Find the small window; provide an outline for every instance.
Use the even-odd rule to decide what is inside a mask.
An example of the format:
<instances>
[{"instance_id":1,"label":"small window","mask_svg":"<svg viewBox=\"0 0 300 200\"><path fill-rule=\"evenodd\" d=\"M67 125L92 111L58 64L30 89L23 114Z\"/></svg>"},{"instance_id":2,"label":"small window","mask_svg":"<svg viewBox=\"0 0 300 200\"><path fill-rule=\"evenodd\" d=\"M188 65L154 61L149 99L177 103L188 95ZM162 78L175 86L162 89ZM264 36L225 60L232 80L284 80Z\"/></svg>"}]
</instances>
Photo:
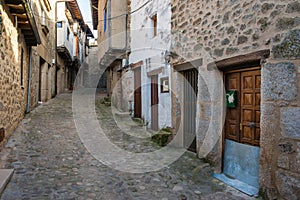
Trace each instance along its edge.
<instances>
[{"instance_id":1,"label":"small window","mask_svg":"<svg viewBox=\"0 0 300 200\"><path fill-rule=\"evenodd\" d=\"M104 27L104 32L106 32L107 26L107 8L105 8L104 11L104 26L103 29Z\"/></svg>"},{"instance_id":2,"label":"small window","mask_svg":"<svg viewBox=\"0 0 300 200\"><path fill-rule=\"evenodd\" d=\"M24 67L23 69L24 54L23 48L21 48L20 63L20 83L22 87L24 83L23 77L24 79L23 75Z\"/></svg>"},{"instance_id":3,"label":"small window","mask_svg":"<svg viewBox=\"0 0 300 200\"><path fill-rule=\"evenodd\" d=\"M169 78L167 77L163 77L165 78L161 78L161 93L169 93Z\"/></svg>"},{"instance_id":4,"label":"small window","mask_svg":"<svg viewBox=\"0 0 300 200\"><path fill-rule=\"evenodd\" d=\"M152 29L153 27L152 31L153 29L153 37L157 36L157 14L155 14L155 15L151 17Z\"/></svg>"},{"instance_id":5,"label":"small window","mask_svg":"<svg viewBox=\"0 0 300 200\"><path fill-rule=\"evenodd\" d=\"M57 28L62 28L62 21L58 21L60 22L57 22Z\"/></svg>"},{"instance_id":6,"label":"small window","mask_svg":"<svg viewBox=\"0 0 300 200\"><path fill-rule=\"evenodd\" d=\"M70 35L70 31L68 27L67 29L67 40L69 40Z\"/></svg>"},{"instance_id":7,"label":"small window","mask_svg":"<svg viewBox=\"0 0 300 200\"><path fill-rule=\"evenodd\" d=\"M46 17L45 12L42 8L41 13L41 24L42 26L46 26Z\"/></svg>"}]
</instances>

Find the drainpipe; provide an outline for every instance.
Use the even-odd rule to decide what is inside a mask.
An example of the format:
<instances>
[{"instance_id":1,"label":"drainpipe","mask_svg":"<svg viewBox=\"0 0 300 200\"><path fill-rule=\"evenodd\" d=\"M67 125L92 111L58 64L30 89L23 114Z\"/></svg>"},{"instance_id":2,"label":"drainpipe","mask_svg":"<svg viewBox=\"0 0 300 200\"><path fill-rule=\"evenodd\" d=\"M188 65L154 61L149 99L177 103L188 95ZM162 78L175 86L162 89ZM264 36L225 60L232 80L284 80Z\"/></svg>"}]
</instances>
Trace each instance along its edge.
<instances>
[{"instance_id":1,"label":"drainpipe","mask_svg":"<svg viewBox=\"0 0 300 200\"><path fill-rule=\"evenodd\" d=\"M26 113L29 113L30 112L31 100L31 87L32 71L32 49L30 46L28 49L29 55L29 59L28 74L28 85L27 96L27 100Z\"/></svg>"},{"instance_id":2,"label":"drainpipe","mask_svg":"<svg viewBox=\"0 0 300 200\"><path fill-rule=\"evenodd\" d=\"M108 27L107 28L108 32L109 48L109 50L112 46L111 35L112 37L112 27L111 12L111 0L109 0L107 3L107 15L108 13L107 18L107 22L106 22ZM108 20L109 19L111 20Z\"/></svg>"},{"instance_id":3,"label":"drainpipe","mask_svg":"<svg viewBox=\"0 0 300 200\"><path fill-rule=\"evenodd\" d=\"M126 36L125 41L126 39L125 43L126 55L125 54L126 58L126 66L128 66L129 62L128 53L129 55L128 48L128 12L126 15L126 23L125 21L126 27L125 28L126 32L124 33L126 34L125 38Z\"/></svg>"}]
</instances>

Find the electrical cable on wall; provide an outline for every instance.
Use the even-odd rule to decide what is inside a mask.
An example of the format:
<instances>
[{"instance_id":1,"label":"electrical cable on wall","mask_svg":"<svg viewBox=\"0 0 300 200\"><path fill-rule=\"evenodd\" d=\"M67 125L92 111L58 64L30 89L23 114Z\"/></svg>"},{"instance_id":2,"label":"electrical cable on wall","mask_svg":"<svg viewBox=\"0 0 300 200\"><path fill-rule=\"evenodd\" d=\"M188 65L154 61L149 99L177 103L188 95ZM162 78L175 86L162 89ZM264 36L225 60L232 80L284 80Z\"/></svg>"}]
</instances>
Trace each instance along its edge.
<instances>
[{"instance_id":1,"label":"electrical cable on wall","mask_svg":"<svg viewBox=\"0 0 300 200\"><path fill-rule=\"evenodd\" d=\"M146 2L141 6L135 10L128 13L120 14L120 15L108 18L105 20L111 20L121 17L128 15L134 14L136 12L140 10L148 4L154 0L149 0ZM33 16L34 15L39 18L42 18L42 16L41 16L38 14L33 12ZM53 21L55 24L55 20L52 19L47 17L43 17L44 18L50 21ZM84 23L92 23L92 21L87 21ZM100 21L104 21L104 19L100 19L102 20L98 20Z\"/></svg>"}]
</instances>

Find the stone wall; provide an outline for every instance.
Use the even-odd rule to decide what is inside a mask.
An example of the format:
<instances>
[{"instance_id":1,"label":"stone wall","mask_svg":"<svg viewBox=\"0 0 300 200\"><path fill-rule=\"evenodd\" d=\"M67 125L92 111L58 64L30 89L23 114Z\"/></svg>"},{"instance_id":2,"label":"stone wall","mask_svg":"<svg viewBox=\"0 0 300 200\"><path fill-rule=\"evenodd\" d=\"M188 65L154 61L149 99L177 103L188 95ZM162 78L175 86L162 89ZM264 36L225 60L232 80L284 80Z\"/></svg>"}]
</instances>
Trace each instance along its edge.
<instances>
[{"instance_id":1,"label":"stone wall","mask_svg":"<svg viewBox=\"0 0 300 200\"><path fill-rule=\"evenodd\" d=\"M300 101L299 91L300 87L300 5L299 1L284 0L278 1L272 0L266 1L208 0L204 1L196 0L172 0L172 37L173 65L181 64L190 60L203 59L203 64L195 67L200 71L199 80L198 103L197 114L198 118L197 145L201 146L202 130L206 128L205 114L214 110L213 102L207 92L206 86L215 84L204 81L208 72L207 64L214 61L218 61L267 49L271 52L270 56L266 59L261 60L261 73L262 77L261 86L261 137L260 142L261 152L260 159L259 184L262 194L270 198L297 199L300 195L300 186L299 163L300 153L299 149L300 141L299 131ZM219 141L208 157L220 168L221 152L221 145ZM173 104L173 110L177 108Z\"/></svg>"},{"instance_id":2,"label":"stone wall","mask_svg":"<svg viewBox=\"0 0 300 200\"><path fill-rule=\"evenodd\" d=\"M3 22L2 27L2 33L0 37L0 105L0 128L5 128L5 141L17 126L22 119L25 113L26 106L27 100L27 92L28 84L27 80L28 76L28 70L29 58L26 44L23 37L20 33L14 26L7 13L5 8L0 5L0 9L1 15ZM23 84L21 84L21 49L23 49Z\"/></svg>"},{"instance_id":3,"label":"stone wall","mask_svg":"<svg viewBox=\"0 0 300 200\"><path fill-rule=\"evenodd\" d=\"M225 0L214 1L210 0L205 1L193 0L182 1L180 0L172 0L172 19L173 47L179 55L189 60L192 60L200 57L203 51L209 54L212 59L219 59L231 57L243 53L256 51L260 49L264 49L269 48L274 50L274 58L283 58L284 54L283 49L276 46L283 42L287 44L292 41L285 37L289 35L290 30L294 29L293 35L297 35L297 28L300 24L299 12L300 2L287 0L279 1L272 0L266 1L247 1ZM180 58L172 60L174 64L181 63ZM294 51L288 57L299 55L299 52ZM289 52L293 51L290 48Z\"/></svg>"}]
</instances>

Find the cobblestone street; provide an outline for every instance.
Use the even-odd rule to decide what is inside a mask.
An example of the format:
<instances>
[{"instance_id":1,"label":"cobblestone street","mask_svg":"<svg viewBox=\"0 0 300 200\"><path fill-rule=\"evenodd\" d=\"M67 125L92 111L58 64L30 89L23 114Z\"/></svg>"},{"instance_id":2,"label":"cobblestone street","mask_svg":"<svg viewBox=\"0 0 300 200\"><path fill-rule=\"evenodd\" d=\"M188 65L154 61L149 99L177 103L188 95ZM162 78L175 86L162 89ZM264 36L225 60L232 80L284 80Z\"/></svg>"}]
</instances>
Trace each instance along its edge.
<instances>
[{"instance_id":1,"label":"cobblestone street","mask_svg":"<svg viewBox=\"0 0 300 200\"><path fill-rule=\"evenodd\" d=\"M192 153L187 152L178 160L168 167L156 172L151 172L140 174L133 174L117 171L104 165L89 154L82 143L76 131L72 113L72 95L69 93L60 95L37 108L26 116L9 140L1 152L1 168L15 168L14 175L0 198L6 200L29 199L99 199L110 200L137 199L141 200L158 199L166 200L187 199L191 200L198 199L253 199L240 193L211 177L212 169ZM117 126L112 116L110 107L97 103L97 111L101 126L110 139L124 149L132 151L148 151L158 148L147 139L132 140L132 137L127 137Z\"/></svg>"}]
</instances>

